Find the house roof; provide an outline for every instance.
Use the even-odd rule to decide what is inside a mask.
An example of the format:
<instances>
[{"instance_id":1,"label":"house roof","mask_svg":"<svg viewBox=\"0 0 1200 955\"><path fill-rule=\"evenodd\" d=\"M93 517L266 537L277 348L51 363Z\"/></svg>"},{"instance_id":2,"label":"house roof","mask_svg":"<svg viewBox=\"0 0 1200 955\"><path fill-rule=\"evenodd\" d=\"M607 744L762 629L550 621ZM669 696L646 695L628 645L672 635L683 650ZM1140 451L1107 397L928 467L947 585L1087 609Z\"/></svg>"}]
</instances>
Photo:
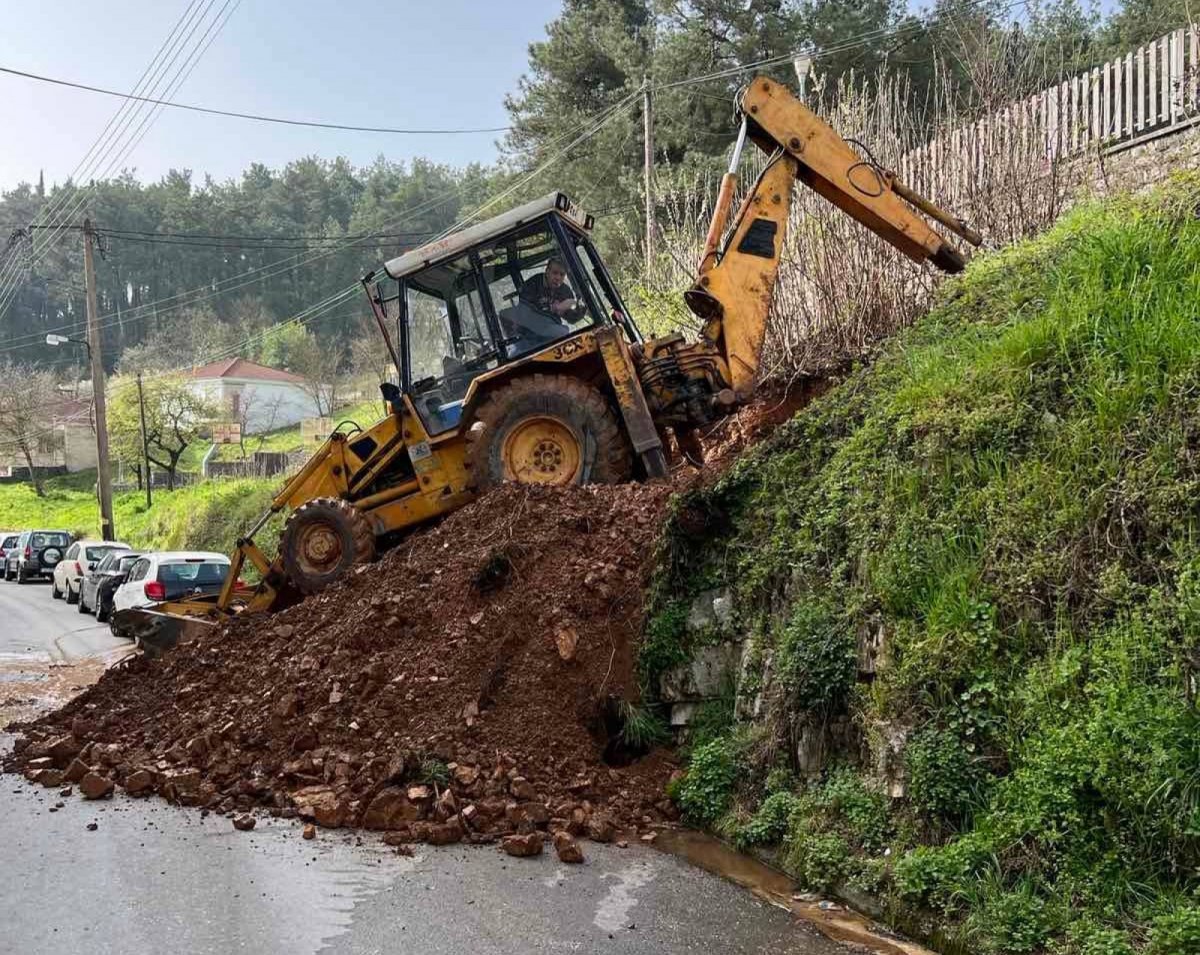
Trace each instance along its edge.
<instances>
[{"instance_id":1,"label":"house roof","mask_svg":"<svg viewBox=\"0 0 1200 955\"><path fill-rule=\"evenodd\" d=\"M287 371L266 366L239 357L235 357L211 363L195 368L188 374L191 379L236 379L280 382L300 384L304 381L302 377Z\"/></svg>"}]
</instances>

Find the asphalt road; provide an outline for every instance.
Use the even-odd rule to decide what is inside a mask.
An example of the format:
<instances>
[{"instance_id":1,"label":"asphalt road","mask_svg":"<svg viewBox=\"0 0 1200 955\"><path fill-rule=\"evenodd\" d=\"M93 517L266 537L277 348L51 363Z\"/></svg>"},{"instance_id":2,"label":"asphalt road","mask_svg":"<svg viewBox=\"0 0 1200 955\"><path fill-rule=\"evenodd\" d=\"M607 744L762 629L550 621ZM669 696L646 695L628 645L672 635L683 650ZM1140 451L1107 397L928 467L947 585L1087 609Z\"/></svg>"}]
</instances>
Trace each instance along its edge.
<instances>
[{"instance_id":1,"label":"asphalt road","mask_svg":"<svg viewBox=\"0 0 1200 955\"><path fill-rule=\"evenodd\" d=\"M466 953L485 955L573 952L658 953L703 952L844 955L848 950L825 940L793 915L675 857L635 844L627 849L584 843L587 861L582 867L561 865L551 850L531 861L511 858L490 847L417 847L414 857L403 857L369 834L322 830L316 841L303 841L297 823L263 817L253 833L236 832L228 819L125 796L95 804L7 776L0 778L0 835L4 875L0 879L0 953L119 953L168 949L176 955L246 951L269 953ZM51 599L48 585L0 583L0 677L98 670L95 658L110 659L130 646L64 602Z\"/></svg>"},{"instance_id":2,"label":"asphalt road","mask_svg":"<svg viewBox=\"0 0 1200 955\"><path fill-rule=\"evenodd\" d=\"M578 952L647 953L772 953L776 955L847 955L849 950L823 939L788 912L762 902L743 889L670 856L637 844L626 849L584 842L587 861L582 866L563 866L551 851L536 859L512 859L492 847L417 847L414 857L402 857L371 835L323 830L315 841L302 841L298 823L262 817L253 833L235 831L228 819L125 797L94 804L7 776L0 779L0 846L4 846L4 887L0 894L0 953L118 953L168 950L179 955L235 952L343 955L373 953L468 953L484 955Z\"/></svg>"},{"instance_id":3,"label":"asphalt road","mask_svg":"<svg viewBox=\"0 0 1200 955\"><path fill-rule=\"evenodd\" d=\"M14 581L6 582L0 579L0 659L27 659L53 663L70 663L81 659L111 654L129 647L129 642L112 637L107 624L98 624L93 616L79 614L77 606L66 604L65 600L53 600L49 583L35 582L19 585Z\"/></svg>"}]
</instances>

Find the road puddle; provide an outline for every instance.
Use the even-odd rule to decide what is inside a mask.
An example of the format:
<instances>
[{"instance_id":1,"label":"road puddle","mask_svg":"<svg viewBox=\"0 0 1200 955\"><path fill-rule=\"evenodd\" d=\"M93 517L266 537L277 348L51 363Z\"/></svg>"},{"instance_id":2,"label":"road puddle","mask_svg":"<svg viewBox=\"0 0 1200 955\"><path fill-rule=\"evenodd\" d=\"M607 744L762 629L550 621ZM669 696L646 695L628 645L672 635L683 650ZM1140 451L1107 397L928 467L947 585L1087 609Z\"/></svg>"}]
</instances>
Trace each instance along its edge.
<instances>
[{"instance_id":1,"label":"road puddle","mask_svg":"<svg viewBox=\"0 0 1200 955\"><path fill-rule=\"evenodd\" d=\"M785 874L749 856L743 854L712 836L691 830L664 830L659 833L654 843L655 847L745 888L764 901L788 910L832 940L857 945L880 955L935 955L931 950L893 935L866 917L838 902L798 897L796 884Z\"/></svg>"},{"instance_id":2,"label":"road puddle","mask_svg":"<svg viewBox=\"0 0 1200 955\"><path fill-rule=\"evenodd\" d=\"M12 722L29 721L63 705L84 689L97 681L108 665L108 660L90 658L68 663L52 663L44 659L9 657L0 659L0 730Z\"/></svg>"}]
</instances>

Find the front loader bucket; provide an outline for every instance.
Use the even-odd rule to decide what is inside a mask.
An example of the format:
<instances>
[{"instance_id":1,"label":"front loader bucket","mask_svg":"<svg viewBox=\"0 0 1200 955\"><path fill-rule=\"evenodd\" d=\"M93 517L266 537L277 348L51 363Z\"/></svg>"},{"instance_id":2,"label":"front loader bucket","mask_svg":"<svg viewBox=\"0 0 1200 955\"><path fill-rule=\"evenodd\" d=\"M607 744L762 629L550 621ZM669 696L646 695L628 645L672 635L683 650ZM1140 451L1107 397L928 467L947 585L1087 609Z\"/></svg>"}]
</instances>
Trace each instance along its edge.
<instances>
[{"instance_id":1,"label":"front loader bucket","mask_svg":"<svg viewBox=\"0 0 1200 955\"><path fill-rule=\"evenodd\" d=\"M113 631L123 637L134 640L147 656L153 657L173 648L178 643L186 641L206 632L216 624L210 617L171 613L151 608L135 608L116 612L112 618Z\"/></svg>"}]
</instances>

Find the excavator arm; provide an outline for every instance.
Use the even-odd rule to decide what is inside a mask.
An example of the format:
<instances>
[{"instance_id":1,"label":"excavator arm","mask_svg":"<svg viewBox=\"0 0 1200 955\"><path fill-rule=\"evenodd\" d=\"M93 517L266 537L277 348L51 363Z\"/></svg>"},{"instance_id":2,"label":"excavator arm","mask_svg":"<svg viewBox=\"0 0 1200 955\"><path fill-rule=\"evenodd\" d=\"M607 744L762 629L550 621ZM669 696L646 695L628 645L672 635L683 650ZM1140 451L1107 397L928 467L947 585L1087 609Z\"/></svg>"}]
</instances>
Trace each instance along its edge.
<instances>
[{"instance_id":1,"label":"excavator arm","mask_svg":"<svg viewBox=\"0 0 1200 955\"><path fill-rule=\"evenodd\" d=\"M747 87L740 99L742 125L729 171L723 178L695 285L684 295L690 309L704 321L701 342L714 348L726 363L734 401L726 400L727 405L747 399L754 386L788 224L793 184L799 180L917 262L927 261L947 272L960 272L965 264L961 254L938 234L917 210L976 246L982 238L959 220L928 201L857 151L783 85L760 76ZM727 241L720 243L728 229L741 151L747 138L770 156L767 166L736 212Z\"/></svg>"}]
</instances>

